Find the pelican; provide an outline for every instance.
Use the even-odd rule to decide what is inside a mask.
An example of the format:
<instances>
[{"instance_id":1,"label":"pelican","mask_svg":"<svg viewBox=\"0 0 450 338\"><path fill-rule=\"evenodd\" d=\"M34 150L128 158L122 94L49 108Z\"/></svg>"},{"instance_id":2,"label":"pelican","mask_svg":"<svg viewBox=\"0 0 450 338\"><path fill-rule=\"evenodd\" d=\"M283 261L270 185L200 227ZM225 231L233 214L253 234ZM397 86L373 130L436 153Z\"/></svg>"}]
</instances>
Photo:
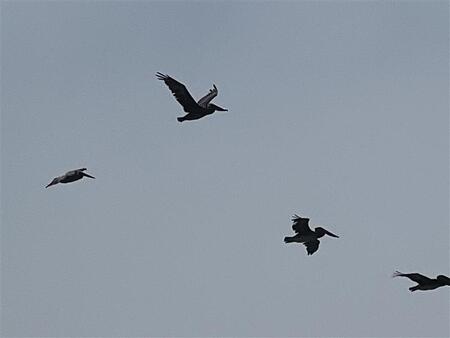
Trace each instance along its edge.
<instances>
[{"instance_id":1,"label":"pelican","mask_svg":"<svg viewBox=\"0 0 450 338\"><path fill-rule=\"evenodd\" d=\"M303 218L295 214L292 218L293 224L292 229L295 231L296 235L292 237L285 237L283 242L287 243L296 242L305 245L308 255L311 255L318 250L320 242L318 238L322 237L326 234L336 238L340 237L328 231L321 227L316 227L313 232L308 224L309 222L309 218Z\"/></svg>"},{"instance_id":2,"label":"pelican","mask_svg":"<svg viewBox=\"0 0 450 338\"><path fill-rule=\"evenodd\" d=\"M96 178L86 173L83 172L87 170L87 168L79 168L81 169L77 169L66 172L65 174L57 177L52 180L46 187L47 188L53 185L60 183L68 183L82 179L84 177L88 177L94 179Z\"/></svg>"},{"instance_id":3,"label":"pelican","mask_svg":"<svg viewBox=\"0 0 450 338\"><path fill-rule=\"evenodd\" d=\"M187 120L195 120L214 113L216 111L229 111L214 104L210 103L218 94L217 88L213 83L213 89L210 89L208 93L197 102L193 98L185 86L181 83L167 75L157 72L156 77L164 82L169 88L178 102L183 106L184 111L189 113L183 117L179 117L176 119L180 122Z\"/></svg>"},{"instance_id":4,"label":"pelican","mask_svg":"<svg viewBox=\"0 0 450 338\"><path fill-rule=\"evenodd\" d=\"M406 277L413 281L417 283L417 285L409 288L411 292L418 290L432 290L444 286L450 286L450 278L443 275L439 275L434 279L429 278L421 274L417 273L402 273L398 271L395 271L392 277Z\"/></svg>"}]
</instances>

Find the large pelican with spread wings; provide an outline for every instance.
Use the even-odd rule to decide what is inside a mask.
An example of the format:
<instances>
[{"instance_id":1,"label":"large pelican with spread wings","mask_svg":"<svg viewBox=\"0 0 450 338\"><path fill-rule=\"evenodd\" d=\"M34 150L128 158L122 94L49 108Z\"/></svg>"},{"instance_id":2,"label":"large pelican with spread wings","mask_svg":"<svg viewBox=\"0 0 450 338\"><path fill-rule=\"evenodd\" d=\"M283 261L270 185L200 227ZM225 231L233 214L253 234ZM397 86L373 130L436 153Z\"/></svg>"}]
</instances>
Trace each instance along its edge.
<instances>
[{"instance_id":1,"label":"large pelican with spread wings","mask_svg":"<svg viewBox=\"0 0 450 338\"><path fill-rule=\"evenodd\" d=\"M406 277L413 281L417 283L417 285L409 288L411 292L418 290L432 290L446 285L450 286L450 278L443 275L439 275L434 279L429 278L421 274L417 273L403 273L396 271L392 277Z\"/></svg>"},{"instance_id":2,"label":"large pelican with spread wings","mask_svg":"<svg viewBox=\"0 0 450 338\"><path fill-rule=\"evenodd\" d=\"M296 234L292 237L285 237L283 242L287 243L296 242L305 245L308 255L311 255L318 250L320 242L318 238L322 237L326 234L336 238L340 237L328 231L321 227L316 227L313 232L309 226L309 218L303 218L295 214L292 218L293 224L292 228Z\"/></svg>"},{"instance_id":3,"label":"large pelican with spread wings","mask_svg":"<svg viewBox=\"0 0 450 338\"><path fill-rule=\"evenodd\" d=\"M217 111L229 111L214 104L210 103L218 94L217 88L213 83L213 89L210 89L209 93L196 102L195 101L187 89L186 86L169 76L168 75L157 72L156 75L158 79L163 81L169 88L178 102L183 106L184 111L189 113L183 117L179 117L176 119L180 122L187 120L195 120L211 114Z\"/></svg>"},{"instance_id":4,"label":"large pelican with spread wings","mask_svg":"<svg viewBox=\"0 0 450 338\"><path fill-rule=\"evenodd\" d=\"M86 172L87 168L79 168L81 169L77 169L66 172L65 174L57 177L52 180L46 187L47 188L53 185L60 183L69 183L83 178L84 177L88 177L94 179L96 178L84 172L85 170Z\"/></svg>"}]
</instances>

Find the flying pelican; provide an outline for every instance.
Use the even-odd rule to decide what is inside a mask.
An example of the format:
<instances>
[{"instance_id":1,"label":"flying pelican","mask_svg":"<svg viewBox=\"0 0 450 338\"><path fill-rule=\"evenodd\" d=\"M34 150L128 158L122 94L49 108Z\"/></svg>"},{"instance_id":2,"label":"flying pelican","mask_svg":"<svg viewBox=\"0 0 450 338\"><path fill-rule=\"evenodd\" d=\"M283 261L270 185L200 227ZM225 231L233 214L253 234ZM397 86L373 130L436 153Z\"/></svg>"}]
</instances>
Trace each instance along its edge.
<instances>
[{"instance_id":1,"label":"flying pelican","mask_svg":"<svg viewBox=\"0 0 450 338\"><path fill-rule=\"evenodd\" d=\"M88 169L86 168L79 168L81 169L77 169L66 172L64 175L55 178L45 187L47 188L53 185L60 183L69 183L83 178L84 177L88 177L94 179L96 178L82 171L84 171Z\"/></svg>"},{"instance_id":2,"label":"flying pelican","mask_svg":"<svg viewBox=\"0 0 450 338\"><path fill-rule=\"evenodd\" d=\"M296 242L305 245L308 255L311 255L318 250L320 242L318 239L322 237L326 234L336 238L340 237L328 231L321 227L316 227L314 231L312 231L308 224L309 222L309 218L303 218L295 214L292 218L293 224L292 229L295 231L296 235L292 237L285 237L283 242L287 243Z\"/></svg>"},{"instance_id":3,"label":"flying pelican","mask_svg":"<svg viewBox=\"0 0 450 338\"><path fill-rule=\"evenodd\" d=\"M417 285L409 288L411 292L418 290L432 290L446 285L450 286L450 278L443 275L439 275L434 279L429 278L421 274L417 273L402 273L398 271L395 271L392 277L406 277L413 281L417 283Z\"/></svg>"},{"instance_id":4,"label":"flying pelican","mask_svg":"<svg viewBox=\"0 0 450 338\"><path fill-rule=\"evenodd\" d=\"M182 117L176 118L180 122L187 120L194 120L199 119L216 111L229 111L214 104L210 103L218 94L217 88L213 83L213 89L210 89L209 93L196 102L195 101L184 85L171 77L167 75L157 72L156 75L158 79L164 81L171 91L176 99L183 107L188 114Z\"/></svg>"}]
</instances>

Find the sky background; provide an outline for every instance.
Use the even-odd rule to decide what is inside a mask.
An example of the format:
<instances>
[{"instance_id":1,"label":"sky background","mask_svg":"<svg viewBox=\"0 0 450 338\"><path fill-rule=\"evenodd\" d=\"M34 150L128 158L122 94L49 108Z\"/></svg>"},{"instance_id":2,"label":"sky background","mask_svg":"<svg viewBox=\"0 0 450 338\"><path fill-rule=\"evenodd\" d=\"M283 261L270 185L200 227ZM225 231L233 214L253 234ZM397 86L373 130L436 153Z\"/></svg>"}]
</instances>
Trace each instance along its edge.
<instances>
[{"instance_id":1,"label":"sky background","mask_svg":"<svg viewBox=\"0 0 450 338\"><path fill-rule=\"evenodd\" d=\"M377 336L450 336L450 288L411 293L409 279L391 279L393 270L449 275L449 6L448 1L324 2L206 2L1 1L1 332L4 337L59 336ZM201 98L215 82L220 92L214 102L230 110L190 122L177 123L176 117L184 114L166 86L153 75L159 70L186 84L194 98ZM283 244L283 237L292 233L290 218L295 213L311 218L312 225L322 225L341 238L324 237L318 252L308 257L303 245ZM85 166L97 179L44 188L56 175Z\"/></svg>"}]
</instances>

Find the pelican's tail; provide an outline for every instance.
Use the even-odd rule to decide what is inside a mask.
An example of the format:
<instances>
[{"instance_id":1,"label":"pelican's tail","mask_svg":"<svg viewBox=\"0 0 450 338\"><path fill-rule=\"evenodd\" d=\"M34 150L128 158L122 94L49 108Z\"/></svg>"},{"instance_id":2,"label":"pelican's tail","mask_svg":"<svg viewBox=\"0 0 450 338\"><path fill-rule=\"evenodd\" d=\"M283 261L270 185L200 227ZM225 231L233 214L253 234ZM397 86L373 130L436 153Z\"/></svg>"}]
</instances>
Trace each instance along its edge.
<instances>
[{"instance_id":1,"label":"pelican's tail","mask_svg":"<svg viewBox=\"0 0 450 338\"><path fill-rule=\"evenodd\" d=\"M185 117L179 117L176 119L180 122L183 122L185 119Z\"/></svg>"},{"instance_id":2,"label":"pelican's tail","mask_svg":"<svg viewBox=\"0 0 450 338\"><path fill-rule=\"evenodd\" d=\"M413 292L420 289L418 288L421 286L417 285L412 287L411 287L408 289L412 292Z\"/></svg>"},{"instance_id":3,"label":"pelican's tail","mask_svg":"<svg viewBox=\"0 0 450 338\"><path fill-rule=\"evenodd\" d=\"M285 243L288 243L295 242L294 237L285 237L284 240Z\"/></svg>"}]
</instances>

